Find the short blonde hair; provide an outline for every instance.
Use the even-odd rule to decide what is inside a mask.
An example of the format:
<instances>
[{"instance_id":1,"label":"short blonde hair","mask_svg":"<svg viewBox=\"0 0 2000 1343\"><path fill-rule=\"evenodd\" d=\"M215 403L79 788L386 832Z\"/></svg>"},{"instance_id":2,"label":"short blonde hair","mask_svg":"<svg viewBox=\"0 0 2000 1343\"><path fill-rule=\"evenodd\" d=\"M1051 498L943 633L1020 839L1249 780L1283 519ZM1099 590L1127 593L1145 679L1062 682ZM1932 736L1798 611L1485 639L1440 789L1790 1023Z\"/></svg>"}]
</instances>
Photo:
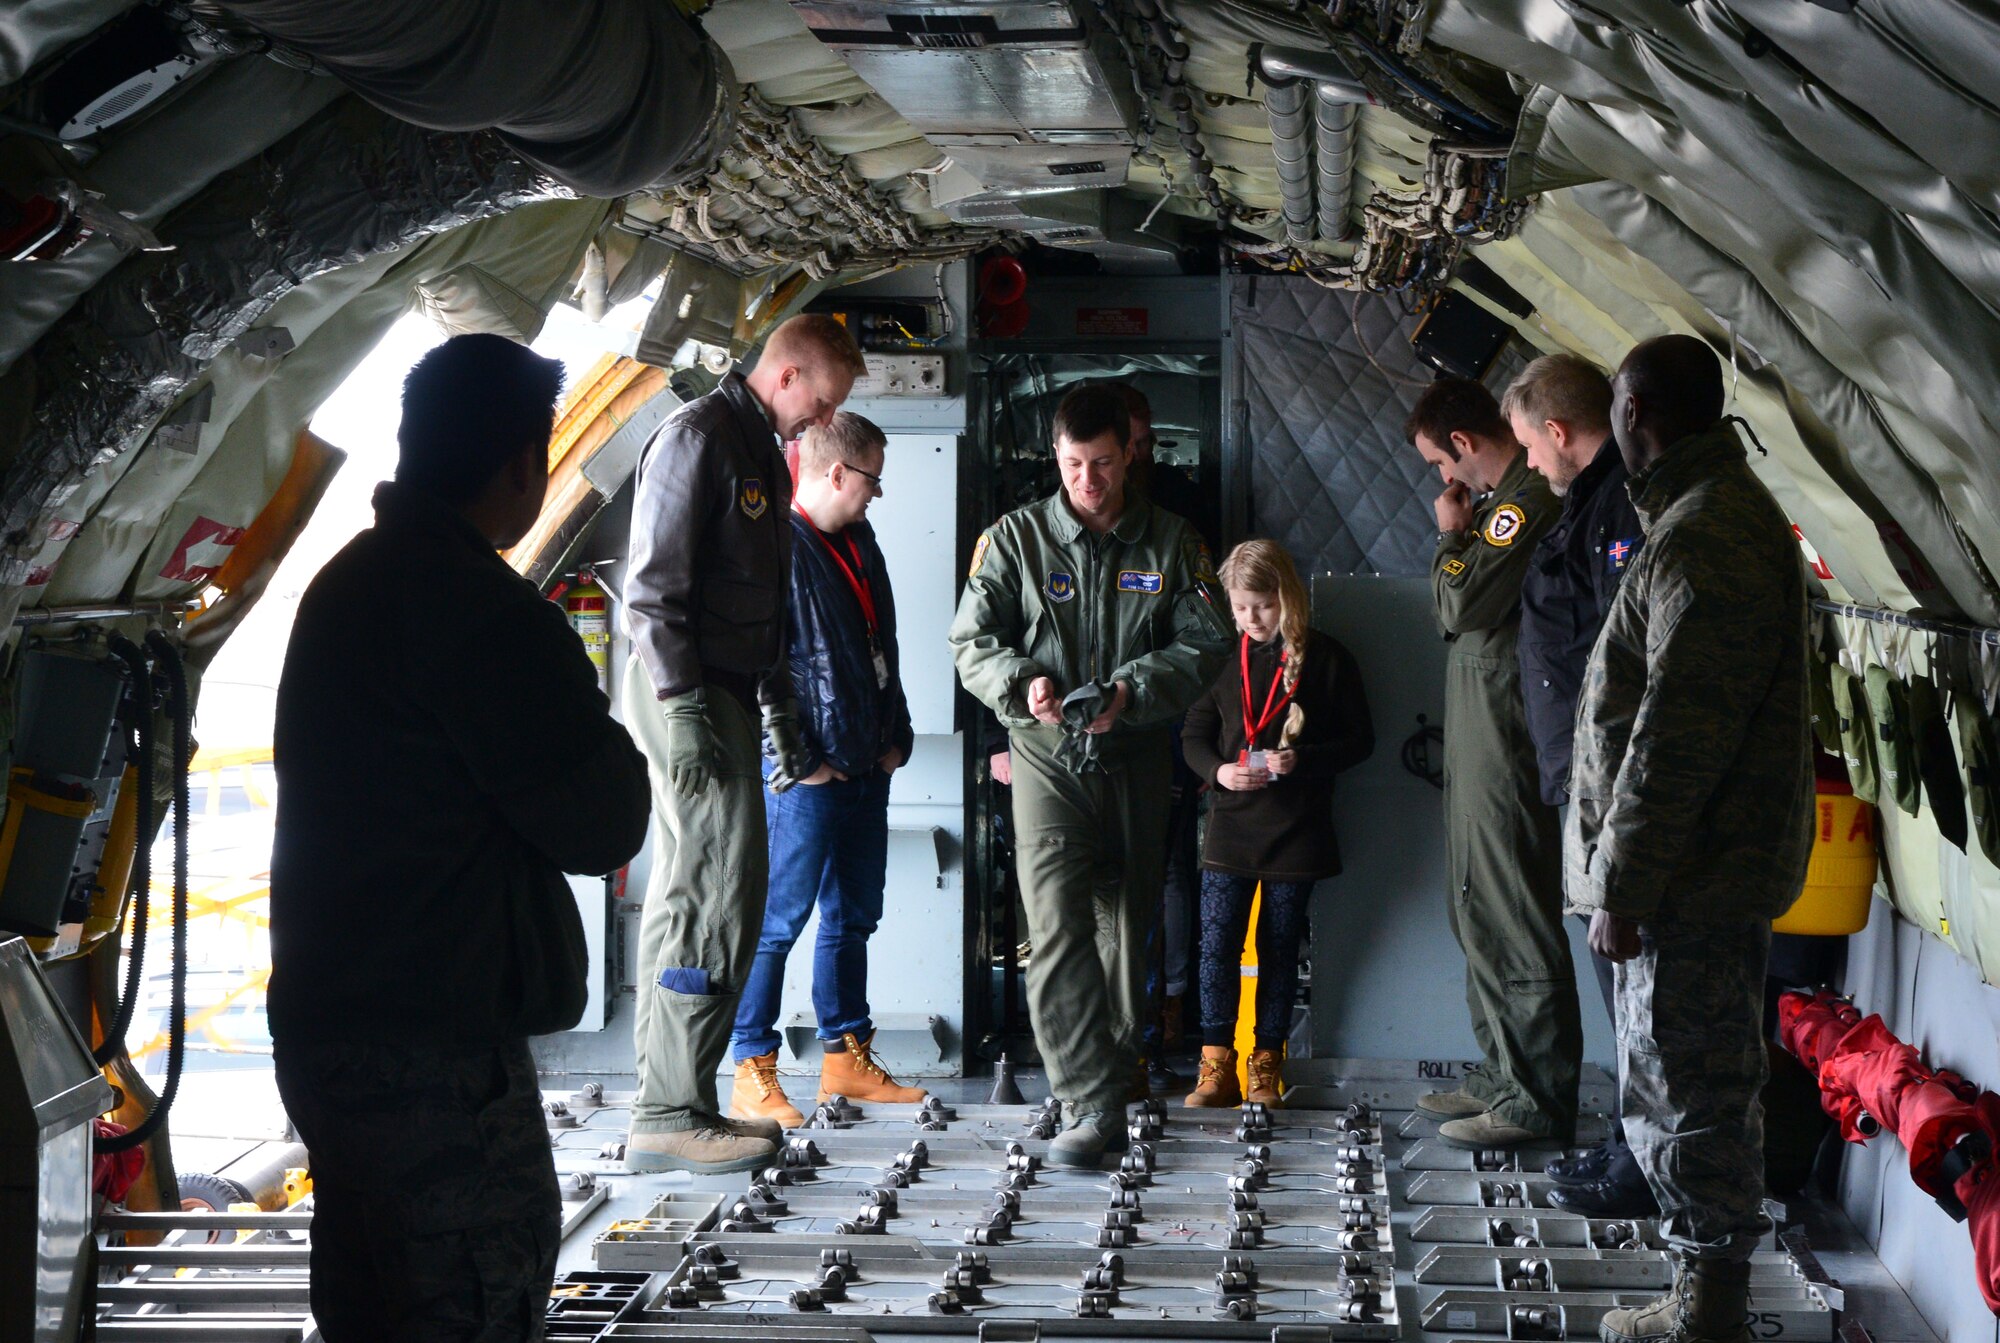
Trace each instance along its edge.
<instances>
[{"instance_id":1,"label":"short blonde hair","mask_svg":"<svg viewBox=\"0 0 2000 1343\"><path fill-rule=\"evenodd\" d=\"M1517 417L1534 425L1557 420L1584 431L1609 429L1612 391L1608 377L1599 367L1575 353L1561 352L1535 358L1508 386L1501 401L1501 412L1511 420Z\"/></svg>"},{"instance_id":2,"label":"short blonde hair","mask_svg":"<svg viewBox=\"0 0 2000 1343\"><path fill-rule=\"evenodd\" d=\"M843 371L858 379L866 375L867 367L863 355L846 325L828 314L808 313L794 316L778 326L767 339L762 358L803 367L817 367Z\"/></svg>"},{"instance_id":3,"label":"short blonde hair","mask_svg":"<svg viewBox=\"0 0 2000 1343\"><path fill-rule=\"evenodd\" d=\"M870 452L886 448L886 436L880 428L867 418L851 412L837 411L827 426L811 426L801 437L799 445L799 463L801 471L817 474L828 470L837 463L856 467Z\"/></svg>"}]
</instances>

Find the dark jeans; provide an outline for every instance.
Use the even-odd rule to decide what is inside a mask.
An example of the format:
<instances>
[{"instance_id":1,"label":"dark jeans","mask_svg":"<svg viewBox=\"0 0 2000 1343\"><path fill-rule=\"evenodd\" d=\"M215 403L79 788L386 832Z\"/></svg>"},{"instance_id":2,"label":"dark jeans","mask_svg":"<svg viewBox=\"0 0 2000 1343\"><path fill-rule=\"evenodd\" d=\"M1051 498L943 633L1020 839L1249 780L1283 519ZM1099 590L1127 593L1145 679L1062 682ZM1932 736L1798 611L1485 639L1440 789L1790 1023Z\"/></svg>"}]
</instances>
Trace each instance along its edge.
<instances>
[{"instance_id":1,"label":"dark jeans","mask_svg":"<svg viewBox=\"0 0 2000 1343\"><path fill-rule=\"evenodd\" d=\"M1201 931L1200 998L1203 1044L1223 1047L1234 1043L1240 1003L1242 951L1248 930L1252 900L1259 886L1258 878L1207 871L1201 873ZM1303 937L1312 883L1264 882L1256 932L1257 970L1255 1043L1258 1048L1280 1049L1288 1037L1297 989L1299 952Z\"/></svg>"},{"instance_id":2,"label":"dark jeans","mask_svg":"<svg viewBox=\"0 0 2000 1343\"><path fill-rule=\"evenodd\" d=\"M812 1000L821 1041L836 1042L847 1032L866 1038L872 1031L867 998L867 942L882 916L886 875L888 776L878 769L860 777L811 786L801 784L778 796L765 791L770 873L765 911L754 962L743 992L732 1036L732 1054L737 1061L774 1052L781 1042L775 1027L783 989L785 960L816 906L819 912L812 981Z\"/></svg>"},{"instance_id":3,"label":"dark jeans","mask_svg":"<svg viewBox=\"0 0 2000 1343\"><path fill-rule=\"evenodd\" d=\"M276 1047L276 1076L287 1113L309 1151L314 1184L310 1300L318 1327L328 1343L505 1343L541 1339L560 1240L560 1202L535 1068L525 1039L492 1048L452 1049L356 1044Z\"/></svg>"}]
</instances>

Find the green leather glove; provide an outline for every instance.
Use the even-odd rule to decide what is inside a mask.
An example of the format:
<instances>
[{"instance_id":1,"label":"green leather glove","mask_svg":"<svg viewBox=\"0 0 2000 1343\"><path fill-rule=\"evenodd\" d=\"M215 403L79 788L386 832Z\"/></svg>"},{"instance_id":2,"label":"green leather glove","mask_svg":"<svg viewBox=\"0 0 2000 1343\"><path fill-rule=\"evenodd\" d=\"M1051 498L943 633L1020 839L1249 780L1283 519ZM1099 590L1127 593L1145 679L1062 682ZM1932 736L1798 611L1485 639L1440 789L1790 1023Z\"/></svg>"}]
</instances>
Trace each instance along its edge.
<instances>
[{"instance_id":1,"label":"green leather glove","mask_svg":"<svg viewBox=\"0 0 2000 1343\"><path fill-rule=\"evenodd\" d=\"M716 771L716 743L706 709L705 690L698 688L663 700L661 706L667 724L668 766L670 782L678 796L693 799L706 790Z\"/></svg>"},{"instance_id":2,"label":"green leather glove","mask_svg":"<svg viewBox=\"0 0 2000 1343\"><path fill-rule=\"evenodd\" d=\"M796 701L788 699L777 703L764 705L762 716L763 727L770 740L775 758L774 769L768 784L774 793L783 793L799 782L806 772L807 753L802 740Z\"/></svg>"}]
</instances>

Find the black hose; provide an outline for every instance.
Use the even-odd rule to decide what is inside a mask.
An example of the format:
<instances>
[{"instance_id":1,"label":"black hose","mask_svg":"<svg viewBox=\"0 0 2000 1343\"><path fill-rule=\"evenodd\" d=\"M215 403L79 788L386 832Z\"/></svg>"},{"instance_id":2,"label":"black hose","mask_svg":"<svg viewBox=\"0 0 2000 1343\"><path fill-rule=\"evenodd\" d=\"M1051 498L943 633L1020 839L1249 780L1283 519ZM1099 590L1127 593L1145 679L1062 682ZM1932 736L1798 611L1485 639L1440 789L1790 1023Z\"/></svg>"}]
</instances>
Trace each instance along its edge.
<instances>
[{"instance_id":1,"label":"black hose","mask_svg":"<svg viewBox=\"0 0 2000 1343\"><path fill-rule=\"evenodd\" d=\"M116 1154L148 1141L161 1127L176 1097L182 1073L185 1050L187 951L189 761L191 753L191 715L185 669L176 645L159 630L150 630L145 638L168 682L168 707L173 733L172 787L175 828L173 887L173 942L168 1064L165 1083L152 1109L140 1124L126 1133L99 1140L97 1151Z\"/></svg>"},{"instance_id":2,"label":"black hose","mask_svg":"<svg viewBox=\"0 0 2000 1343\"><path fill-rule=\"evenodd\" d=\"M122 1053L142 982L149 907L153 829L154 703L151 668L142 649L122 634L113 633L107 641L108 650L126 664L131 679L127 707L127 741L135 762L136 805L133 861L128 889L132 941L122 996L101 1042L93 1052L94 1062L101 1068Z\"/></svg>"}]
</instances>

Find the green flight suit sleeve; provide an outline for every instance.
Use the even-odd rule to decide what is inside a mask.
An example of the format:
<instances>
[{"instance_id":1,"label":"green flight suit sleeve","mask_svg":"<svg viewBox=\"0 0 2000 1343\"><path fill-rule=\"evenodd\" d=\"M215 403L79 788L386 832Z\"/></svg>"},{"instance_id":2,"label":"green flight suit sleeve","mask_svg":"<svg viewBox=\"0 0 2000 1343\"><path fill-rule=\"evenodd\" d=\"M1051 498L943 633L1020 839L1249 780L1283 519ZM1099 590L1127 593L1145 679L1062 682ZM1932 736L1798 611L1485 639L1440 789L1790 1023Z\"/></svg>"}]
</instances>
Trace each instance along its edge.
<instances>
[{"instance_id":1,"label":"green flight suit sleeve","mask_svg":"<svg viewBox=\"0 0 2000 1343\"><path fill-rule=\"evenodd\" d=\"M1022 564L1017 541L1009 528L997 523L978 539L964 590L947 637L962 686L1012 728L1035 723L1026 706L1026 688L1035 677L1052 674L1022 652L1026 637L1021 583Z\"/></svg>"},{"instance_id":2,"label":"green flight suit sleeve","mask_svg":"<svg viewBox=\"0 0 2000 1343\"><path fill-rule=\"evenodd\" d=\"M1232 630L1211 599L1213 573L1204 544L1184 526L1169 572L1173 591L1170 641L1165 646L1126 661L1105 679L1111 683L1124 682L1130 694L1120 720L1135 727L1170 721L1181 716L1218 677L1231 644Z\"/></svg>"},{"instance_id":3,"label":"green flight suit sleeve","mask_svg":"<svg viewBox=\"0 0 2000 1343\"><path fill-rule=\"evenodd\" d=\"M1776 672L1779 643L1769 633L1786 619L1774 584L1756 585L1712 556L1688 555L1684 545L1673 563L1656 561L1647 593L1646 680L1608 806L1599 827L1595 866L1602 870L1602 909L1642 924L1656 915L1688 848L1701 842L1696 830L1722 776L1742 767L1742 742ZM1670 533L1647 542L1663 550L1676 544Z\"/></svg>"},{"instance_id":4,"label":"green flight suit sleeve","mask_svg":"<svg viewBox=\"0 0 2000 1343\"><path fill-rule=\"evenodd\" d=\"M1504 625L1517 615L1522 581L1540 535L1555 521L1559 511L1554 498L1537 476L1529 487L1480 511L1472 528L1441 538L1432 561L1431 580L1441 631L1449 637Z\"/></svg>"}]
</instances>

